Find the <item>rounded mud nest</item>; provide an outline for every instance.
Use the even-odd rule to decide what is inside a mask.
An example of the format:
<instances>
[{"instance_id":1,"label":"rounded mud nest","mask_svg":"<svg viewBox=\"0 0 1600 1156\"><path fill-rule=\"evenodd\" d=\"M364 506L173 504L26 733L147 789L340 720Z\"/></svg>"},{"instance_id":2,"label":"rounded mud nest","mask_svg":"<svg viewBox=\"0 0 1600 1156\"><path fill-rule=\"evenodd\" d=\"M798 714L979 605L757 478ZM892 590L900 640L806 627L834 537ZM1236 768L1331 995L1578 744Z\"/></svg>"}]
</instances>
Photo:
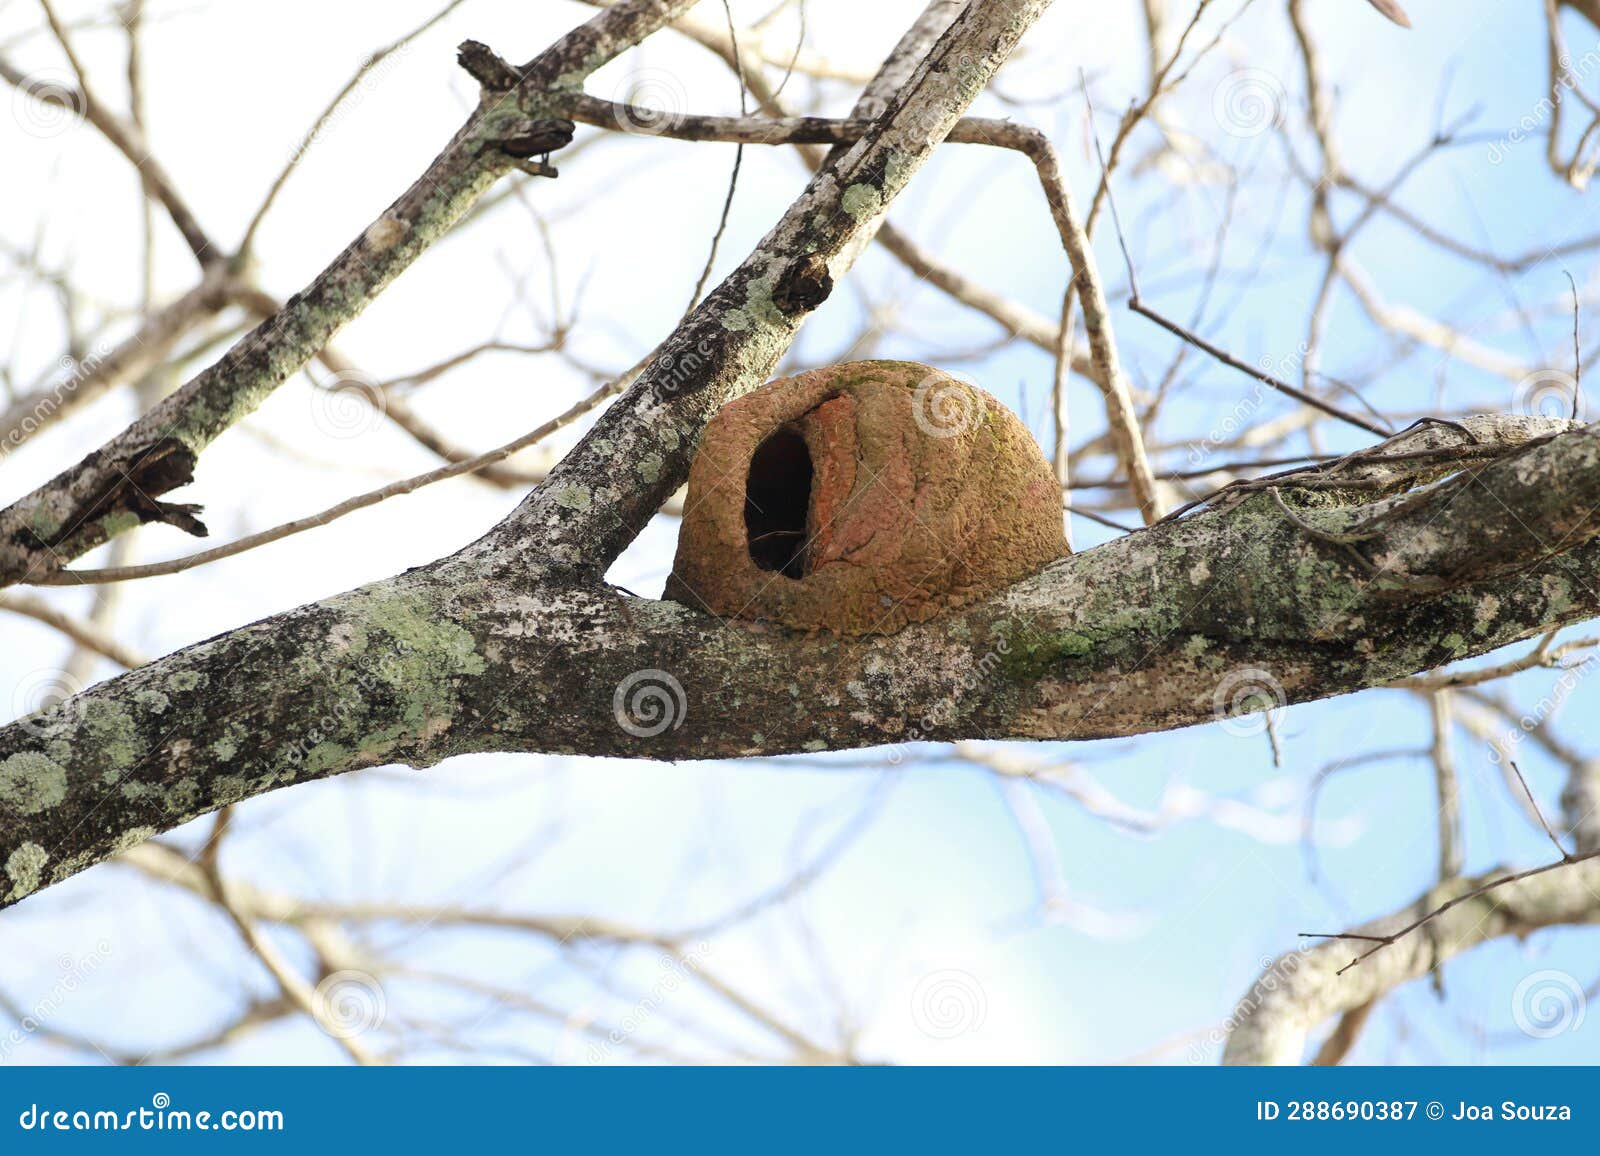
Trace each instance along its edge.
<instances>
[{"instance_id":1,"label":"rounded mud nest","mask_svg":"<svg viewBox=\"0 0 1600 1156\"><path fill-rule=\"evenodd\" d=\"M835 365L775 381L723 407L708 424L691 467L684 518L665 597L724 616L855 634L888 634L994 592L1067 553L1060 490L1038 446L1016 416L988 393L939 370L909 362L873 361Z\"/></svg>"}]
</instances>

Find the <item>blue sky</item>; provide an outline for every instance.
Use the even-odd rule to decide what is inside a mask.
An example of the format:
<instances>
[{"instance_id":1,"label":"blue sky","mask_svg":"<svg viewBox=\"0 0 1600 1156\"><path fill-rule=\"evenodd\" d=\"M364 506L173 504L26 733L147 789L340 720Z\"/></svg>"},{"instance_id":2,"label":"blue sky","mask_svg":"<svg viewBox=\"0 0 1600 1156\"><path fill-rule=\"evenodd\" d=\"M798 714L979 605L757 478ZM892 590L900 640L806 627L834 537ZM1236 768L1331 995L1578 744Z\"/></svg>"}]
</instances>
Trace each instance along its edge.
<instances>
[{"instance_id":1,"label":"blue sky","mask_svg":"<svg viewBox=\"0 0 1600 1156\"><path fill-rule=\"evenodd\" d=\"M795 1020L823 1032L848 1007L867 1056L915 1061L1111 1061L1140 1055L1224 1019L1264 962L1310 931L1329 931L1406 905L1430 884L1436 856L1432 773L1426 759L1403 759L1341 773L1322 794L1315 879L1295 821L1316 770L1365 749L1427 747L1430 721L1421 700L1385 690L1281 711L1281 767L1266 737L1209 727L1115 742L1049 744L1023 753L1074 762L1128 805L1153 809L1184 791L1243 805L1241 823L1201 815L1144 838L1117 829L1060 795L1029 787L1076 916L1041 914L1037 873L1001 787L982 772L922 757L885 771L782 760L694 766L490 755L297 787L243 807L228 869L315 898L479 902L509 911L580 912L663 927L694 925L770 887L859 823L826 872L797 899L710 941L711 960ZM1538 109L1544 38L1532 0L1410 0L1414 31L1396 30L1354 0L1309 5L1333 84L1346 166L1379 186L1444 123L1463 121L1462 138L1410 177L1397 199L1454 237L1508 255L1600 230L1600 200L1564 187L1544 165L1542 136L1508 145L1506 134ZM426 4L395 4L363 26L345 12L301 4L175 8L150 34L154 142L207 221L234 237L289 148L365 52L420 20ZM192 1038L271 985L212 910L115 867L97 869L0 917L14 950L0 988L23 1004L51 989L62 964L111 946L56 1021L131 1046ZM630 138L596 147L530 193L549 223L565 301L583 289L577 350L595 363L621 368L668 331L704 258L733 150ZM575 5L508 5L478 0L405 53L313 150L262 234L264 283L293 291L421 169L464 111L450 46L468 34L524 57L582 15ZM1172 102L1184 126L1245 172L1204 333L1248 361L1293 357L1321 271L1305 237L1306 190L1287 173L1280 136L1230 137L1212 115L1212 92L1239 67L1279 80L1295 149L1309 163L1298 69L1279 4L1256 3ZM261 552L128 591L122 619L134 644L151 654L439 556L494 522L516 495L444 486ZM1600 1059L1600 1022L1534 1042L1514 1027L1513 993L1529 973L1552 968L1593 984L1600 931L1564 930L1478 948L1445 967L1443 1001L1420 982L1387 999L1354 1055L1363 1062L1581 1063ZM340 340L380 374L403 372L497 332L533 338L537 320L507 293L516 270L534 268L532 299L545 307L543 242L531 215L512 206L430 253ZM948 262L1053 317L1066 268L1030 169L1019 158L953 145L921 173L893 219ZM1388 300L1451 320L1477 339L1537 367L1570 367L1566 269L1592 299L1595 262L1587 253L1500 278L1378 219L1352 250ZM198 476L222 540L296 516L372 482L317 465L332 459L378 473L427 469L428 456L387 429L306 449L313 461L286 468L271 439L304 441L308 391L300 381L219 442ZM5 219L47 222L46 245L112 296L131 291L129 220L103 211L106 189L129 189L118 162L88 140L8 140L0 145L44 181L0 189ZM500 933L382 926L370 944L418 972L456 967L573 1010L628 1002L605 989L649 987L653 959L576 957ZM1217 232L1225 193L1217 184L1172 185L1159 169L1118 179L1117 194L1145 294L1171 316L1188 317ZM1395 344L1345 294L1333 311L1324 372L1370 379L1367 397L1382 412L1512 408L1514 383ZM1143 77L1135 4L1087 13L1065 3L1037 28L1002 87L1014 93L1076 92L1080 66L1093 76L1103 134ZM855 329L861 298L894 303L916 337L889 335L879 353L920 358L989 342L995 330L871 253L803 334L796 361L830 358ZM489 445L558 411L587 387L571 369L490 357L416 406L467 442ZM1514 808L1485 751L1459 740L1468 870L1546 861L1551 848ZM385 981L394 1017L464 1020L508 1049L582 1060L569 1025L512 1019L499 1004L406 975ZM718 269L732 267L804 180L792 157L750 150ZM870 68L918 6L815 2L810 35L852 64ZM732 111L732 83L702 53L663 40L595 78L595 92L644 67L672 77L687 108ZM961 368L1018 410L1048 447L1048 357L1018 342ZM76 419L5 462L0 488L8 501L117 428L129 414L112 406ZM950 969L976 977L987 1005L983 1025L954 1039L932 1039L907 1012L919 979ZM1151 436L1189 438L1249 393L1238 374L1196 358ZM1124 309L1120 254L1106 228L1096 241L1125 358L1140 385L1159 377L1175 346ZM1050 108L1015 110L987 97L982 112L1033 119L1059 143L1080 202L1098 175L1074 95ZM287 1020L206 1059L336 1061L341 1054L307 1022ZM659 518L612 572L619 584L653 595L669 567L676 523ZM14 618L0 652L0 690L61 659L59 638ZM18 350L47 365L61 342L36 305L0 285L0 318L14 318ZM759 1051L774 1042L699 994L670 1006ZM1598 689L1581 681L1553 724L1570 743L1589 743ZM1530 749L1523 768L1548 814L1556 811L1560 769ZM1071 397L1076 430L1102 428L1099 395L1080 383ZM1507 689L1522 702L1550 693L1556 673L1522 674ZM176 245L164 244L161 283L179 292L190 274ZM242 69L242 103L191 98ZM1572 54L1600 53L1600 31L1570 22ZM115 41L86 37L88 57L114 76ZM176 532L148 533L147 558L185 550ZM1080 549L1114 534L1079 518L1072 527ZM10 1059L70 1058L36 1039ZM1328 427L1326 448L1354 448L1365 436ZM1215 1061L1179 1042L1163 1059ZM202 50L256 43L259 59ZM823 111L843 111L850 91L834 85ZM272 58L297 61L287 84ZM665 1015L646 1029L676 1038Z\"/></svg>"}]
</instances>

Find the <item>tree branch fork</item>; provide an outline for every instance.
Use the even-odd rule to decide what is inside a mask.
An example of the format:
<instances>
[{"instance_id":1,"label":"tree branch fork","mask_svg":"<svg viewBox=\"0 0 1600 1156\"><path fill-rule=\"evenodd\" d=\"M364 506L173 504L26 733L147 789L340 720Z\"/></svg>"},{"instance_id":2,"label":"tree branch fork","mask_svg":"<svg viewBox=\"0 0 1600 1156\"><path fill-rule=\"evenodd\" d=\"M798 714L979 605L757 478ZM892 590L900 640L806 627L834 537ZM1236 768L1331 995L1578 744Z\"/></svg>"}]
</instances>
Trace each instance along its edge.
<instances>
[{"instance_id":1,"label":"tree branch fork","mask_svg":"<svg viewBox=\"0 0 1600 1156\"><path fill-rule=\"evenodd\" d=\"M775 292L797 261L842 276L893 200L1009 55L1048 0L979 0L961 9L940 5L914 27L885 68L895 85L887 110L853 146L836 149L755 252L702 302L584 440L502 525L454 558L189 648L0 732L0 902L11 902L197 814L290 782L381 762L425 765L455 750L528 747L548 713L581 717L587 708L560 702L565 680L587 660L620 620L635 655L650 642L636 623L675 618L679 610L641 606L635 617L597 579L683 478L701 426L724 401L767 380L818 295ZM298 369L520 159L559 145L571 131L545 104L689 8L689 0L621 0L510 76L469 50L475 71L488 78L483 101L428 171L312 282L227 354L100 450L0 515L0 577L14 582L58 567L143 518L195 517L156 499L180 482L203 448ZM576 750L587 743L557 725L549 747ZM250 698L278 676L277 690ZM138 510L119 499L137 491Z\"/></svg>"}]
</instances>

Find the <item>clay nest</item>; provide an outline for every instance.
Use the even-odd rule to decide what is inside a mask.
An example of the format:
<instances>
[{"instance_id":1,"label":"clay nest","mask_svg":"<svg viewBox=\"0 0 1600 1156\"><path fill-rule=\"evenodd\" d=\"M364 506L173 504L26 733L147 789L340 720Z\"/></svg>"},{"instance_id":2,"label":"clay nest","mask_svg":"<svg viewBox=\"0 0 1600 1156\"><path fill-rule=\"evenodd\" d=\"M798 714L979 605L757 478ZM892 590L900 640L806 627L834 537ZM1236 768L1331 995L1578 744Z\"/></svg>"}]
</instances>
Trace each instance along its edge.
<instances>
[{"instance_id":1,"label":"clay nest","mask_svg":"<svg viewBox=\"0 0 1600 1156\"><path fill-rule=\"evenodd\" d=\"M836 365L775 381L723 407L708 424L692 464L678 550L664 596L721 616L857 635L891 633L1002 589L1067 553L1060 490L1037 444L1015 415L988 393L936 369L910 362L874 361Z\"/></svg>"}]
</instances>

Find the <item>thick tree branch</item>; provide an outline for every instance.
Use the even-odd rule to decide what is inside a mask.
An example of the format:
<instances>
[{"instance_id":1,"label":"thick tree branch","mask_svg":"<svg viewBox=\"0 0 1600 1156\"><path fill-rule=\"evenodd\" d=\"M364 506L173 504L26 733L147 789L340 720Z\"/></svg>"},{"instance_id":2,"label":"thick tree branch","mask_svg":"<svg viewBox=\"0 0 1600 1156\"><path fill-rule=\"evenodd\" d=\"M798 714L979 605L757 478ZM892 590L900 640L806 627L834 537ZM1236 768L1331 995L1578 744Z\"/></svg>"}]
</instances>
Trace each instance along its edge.
<instances>
[{"instance_id":1,"label":"thick tree branch","mask_svg":"<svg viewBox=\"0 0 1600 1156\"><path fill-rule=\"evenodd\" d=\"M1217 689L1242 669L1296 703L1370 687L1600 614L1600 595L1590 577L1600 556L1600 521L1581 514L1600 503L1600 445L1589 429L1547 419L1486 418L1404 433L1338 476L1359 505L1327 505L1332 489L1293 489L1329 475L1296 475L1061 561L991 600L889 637L839 638L723 621L671 603L624 597L598 583L551 583L517 558L472 547L447 560L223 635L143 667L0 732L0 857L12 901L194 816L276 787L386 762L425 766L467 751L532 751L672 759L741 756L965 738L1081 739L1127 735L1209 721L1231 707ZM1435 483L1403 510L1382 493L1441 470L1441 451L1483 453L1500 453L1467 481ZM1354 546L1348 530L1376 522Z\"/></svg>"}]
</instances>

